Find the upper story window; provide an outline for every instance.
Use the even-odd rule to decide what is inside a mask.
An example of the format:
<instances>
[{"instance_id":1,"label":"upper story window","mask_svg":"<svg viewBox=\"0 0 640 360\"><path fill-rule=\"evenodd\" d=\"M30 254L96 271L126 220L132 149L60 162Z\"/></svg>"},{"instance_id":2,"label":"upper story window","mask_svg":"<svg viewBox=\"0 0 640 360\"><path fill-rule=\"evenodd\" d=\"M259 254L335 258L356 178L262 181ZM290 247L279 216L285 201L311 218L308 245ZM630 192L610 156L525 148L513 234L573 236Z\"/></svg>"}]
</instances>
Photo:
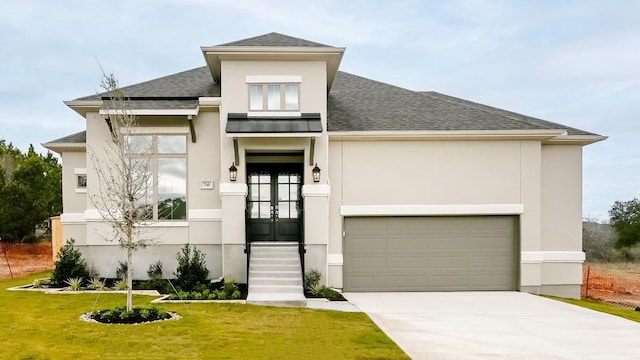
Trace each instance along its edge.
<instances>
[{"instance_id":1,"label":"upper story window","mask_svg":"<svg viewBox=\"0 0 640 360\"><path fill-rule=\"evenodd\" d=\"M136 185L140 187L142 195L137 202L136 207L144 211L147 218L151 220L173 220L186 219L187 199L187 144L186 135L158 134L142 134L138 135L128 135L124 137L127 144L128 158L139 163L134 173L141 177Z\"/></svg>"},{"instance_id":2,"label":"upper story window","mask_svg":"<svg viewBox=\"0 0 640 360\"><path fill-rule=\"evenodd\" d=\"M249 84L249 111L299 111L299 91L300 87L299 84Z\"/></svg>"},{"instance_id":3,"label":"upper story window","mask_svg":"<svg viewBox=\"0 0 640 360\"><path fill-rule=\"evenodd\" d=\"M78 174L77 177L77 182L76 189L86 189L87 185L87 175L85 174Z\"/></svg>"}]
</instances>

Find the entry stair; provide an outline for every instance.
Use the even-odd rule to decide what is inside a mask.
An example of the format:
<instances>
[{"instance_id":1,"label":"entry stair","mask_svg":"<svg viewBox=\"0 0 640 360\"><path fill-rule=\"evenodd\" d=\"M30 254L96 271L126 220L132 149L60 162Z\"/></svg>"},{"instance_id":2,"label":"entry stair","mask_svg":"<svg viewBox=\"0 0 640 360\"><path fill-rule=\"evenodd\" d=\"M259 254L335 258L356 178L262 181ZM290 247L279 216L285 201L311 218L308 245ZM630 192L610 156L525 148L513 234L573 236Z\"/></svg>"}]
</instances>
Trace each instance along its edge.
<instances>
[{"instance_id":1,"label":"entry stair","mask_svg":"<svg viewBox=\"0 0 640 360\"><path fill-rule=\"evenodd\" d=\"M306 299L304 295L302 274L298 243L294 242L253 242L251 246L248 277L249 281L247 303L277 306L306 306Z\"/></svg>"}]
</instances>

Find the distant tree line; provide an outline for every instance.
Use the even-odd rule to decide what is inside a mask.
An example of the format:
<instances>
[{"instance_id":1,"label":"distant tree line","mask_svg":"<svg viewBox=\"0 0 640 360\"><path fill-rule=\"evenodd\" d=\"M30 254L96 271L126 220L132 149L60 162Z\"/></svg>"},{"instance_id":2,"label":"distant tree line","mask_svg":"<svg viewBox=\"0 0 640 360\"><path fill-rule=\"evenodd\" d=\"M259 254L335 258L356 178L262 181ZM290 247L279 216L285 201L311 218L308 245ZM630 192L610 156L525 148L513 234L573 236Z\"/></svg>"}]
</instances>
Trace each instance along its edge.
<instances>
[{"instance_id":1,"label":"distant tree line","mask_svg":"<svg viewBox=\"0 0 640 360\"><path fill-rule=\"evenodd\" d=\"M640 200L636 198L628 201L616 201L609 211L609 223L601 223L592 219L586 219L583 223L583 247L588 261L603 262L632 261L630 262L640 261Z\"/></svg>"},{"instance_id":2,"label":"distant tree line","mask_svg":"<svg viewBox=\"0 0 640 360\"><path fill-rule=\"evenodd\" d=\"M0 138L0 236L2 241L23 242L32 242L37 240L36 228L48 230L50 216L60 215L62 208L62 167L57 158L50 153L44 155L37 153L32 144L26 153Z\"/></svg>"}]
</instances>

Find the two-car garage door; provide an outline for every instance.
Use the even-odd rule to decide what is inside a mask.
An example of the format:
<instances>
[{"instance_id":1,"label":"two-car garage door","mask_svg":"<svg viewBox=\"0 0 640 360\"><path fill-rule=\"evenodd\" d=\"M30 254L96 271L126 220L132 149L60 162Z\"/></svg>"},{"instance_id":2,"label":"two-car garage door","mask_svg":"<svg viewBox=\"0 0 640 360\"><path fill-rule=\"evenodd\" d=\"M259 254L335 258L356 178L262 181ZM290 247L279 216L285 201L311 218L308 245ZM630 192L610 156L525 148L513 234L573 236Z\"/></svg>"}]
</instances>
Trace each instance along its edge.
<instances>
[{"instance_id":1,"label":"two-car garage door","mask_svg":"<svg viewBox=\"0 0 640 360\"><path fill-rule=\"evenodd\" d=\"M452 217L359 217L345 218L344 259L344 291L445 291L468 290L515 290L517 285L517 253L516 216L456 216Z\"/></svg>"}]
</instances>

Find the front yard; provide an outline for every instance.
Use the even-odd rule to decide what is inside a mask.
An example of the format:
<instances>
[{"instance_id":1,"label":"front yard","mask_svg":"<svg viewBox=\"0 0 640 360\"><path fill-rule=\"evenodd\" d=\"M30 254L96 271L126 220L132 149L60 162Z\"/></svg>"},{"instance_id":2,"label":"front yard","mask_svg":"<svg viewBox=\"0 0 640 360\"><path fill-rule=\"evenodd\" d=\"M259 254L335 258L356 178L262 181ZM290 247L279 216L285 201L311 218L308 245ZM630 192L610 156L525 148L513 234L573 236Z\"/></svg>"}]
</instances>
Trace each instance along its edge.
<instances>
[{"instance_id":1,"label":"front yard","mask_svg":"<svg viewBox=\"0 0 640 360\"><path fill-rule=\"evenodd\" d=\"M293 308L281 308L234 304L161 304L164 309L181 313L181 320L137 325L107 325L78 321L81 313L91 311L93 307L97 310L125 304L125 297L121 294L90 294L48 295L40 292L6 291L10 287L30 283L35 278L50 275L42 273L17 279L0 280L0 336L3 340L2 357L14 359L105 359L109 358L148 359L166 358L187 359L219 358L230 359L405 359L409 358L363 313L349 313ZM134 296L134 306L148 306L153 297Z\"/></svg>"}]
</instances>

